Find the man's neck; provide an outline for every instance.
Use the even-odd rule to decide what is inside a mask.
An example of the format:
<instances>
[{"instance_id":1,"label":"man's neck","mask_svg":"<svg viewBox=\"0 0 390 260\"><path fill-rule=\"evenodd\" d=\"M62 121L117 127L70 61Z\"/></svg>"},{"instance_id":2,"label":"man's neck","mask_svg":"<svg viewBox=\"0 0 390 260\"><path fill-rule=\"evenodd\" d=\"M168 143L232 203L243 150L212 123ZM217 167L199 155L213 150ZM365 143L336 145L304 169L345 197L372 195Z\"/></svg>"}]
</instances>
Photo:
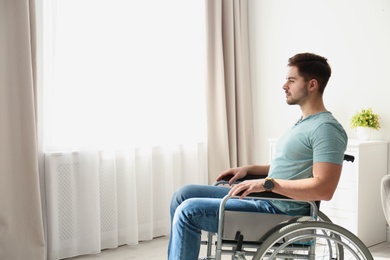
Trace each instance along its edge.
<instances>
[{"instance_id":1,"label":"man's neck","mask_svg":"<svg viewBox=\"0 0 390 260\"><path fill-rule=\"evenodd\" d=\"M311 115L327 111L322 100L323 99L321 99L314 102L310 102L304 105L302 105L300 106L302 113L302 119L303 119Z\"/></svg>"}]
</instances>

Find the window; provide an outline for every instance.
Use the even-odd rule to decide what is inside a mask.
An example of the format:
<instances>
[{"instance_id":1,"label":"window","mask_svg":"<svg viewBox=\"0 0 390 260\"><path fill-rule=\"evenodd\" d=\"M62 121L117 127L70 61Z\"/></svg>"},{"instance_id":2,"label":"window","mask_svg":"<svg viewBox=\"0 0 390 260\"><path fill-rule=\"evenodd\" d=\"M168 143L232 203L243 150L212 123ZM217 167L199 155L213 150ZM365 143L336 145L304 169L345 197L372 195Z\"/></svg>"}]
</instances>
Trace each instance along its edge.
<instances>
[{"instance_id":1,"label":"window","mask_svg":"<svg viewBox=\"0 0 390 260\"><path fill-rule=\"evenodd\" d=\"M204 2L197 0L190 1L168 0L129 1L125 0L58 0L46 1L45 8L44 48L45 52L45 144L46 150L76 149L82 147L102 149L135 146L174 144L205 141L205 47Z\"/></svg>"}]
</instances>

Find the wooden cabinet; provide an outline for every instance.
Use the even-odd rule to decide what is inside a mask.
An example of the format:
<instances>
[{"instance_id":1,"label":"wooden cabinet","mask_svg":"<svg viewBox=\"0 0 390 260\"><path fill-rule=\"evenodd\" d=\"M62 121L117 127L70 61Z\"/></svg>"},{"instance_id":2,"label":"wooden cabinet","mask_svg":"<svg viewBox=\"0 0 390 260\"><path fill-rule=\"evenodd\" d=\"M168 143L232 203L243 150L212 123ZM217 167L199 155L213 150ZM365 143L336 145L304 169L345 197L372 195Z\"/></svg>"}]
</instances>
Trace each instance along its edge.
<instances>
[{"instance_id":1,"label":"wooden cabinet","mask_svg":"<svg viewBox=\"0 0 390 260\"><path fill-rule=\"evenodd\" d=\"M367 246L371 246L386 241L386 222L381 205L380 188L380 182L382 177L387 174L388 141L367 141L361 142L357 140L349 140L346 154L354 155L355 159L354 163L348 162L344 162L341 176L338 187L331 201L322 201L320 210L326 214L333 222L348 229L360 238ZM274 149L277 139L269 139L270 148L269 153L271 160L274 153Z\"/></svg>"}]
</instances>

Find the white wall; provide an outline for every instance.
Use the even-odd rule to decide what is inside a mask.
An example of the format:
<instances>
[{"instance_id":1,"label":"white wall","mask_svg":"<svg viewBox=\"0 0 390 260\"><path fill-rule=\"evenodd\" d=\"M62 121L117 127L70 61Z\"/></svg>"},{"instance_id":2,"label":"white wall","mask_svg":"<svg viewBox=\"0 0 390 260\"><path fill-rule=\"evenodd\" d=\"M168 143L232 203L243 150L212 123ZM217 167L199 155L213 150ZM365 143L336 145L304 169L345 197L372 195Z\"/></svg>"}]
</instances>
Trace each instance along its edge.
<instances>
[{"instance_id":1,"label":"white wall","mask_svg":"<svg viewBox=\"0 0 390 260\"><path fill-rule=\"evenodd\" d=\"M332 68L332 76L325 91L324 98L327 109L331 111L345 128L350 138L356 138L356 132L349 127L350 119L354 113L362 108L371 108L380 115L382 128L378 131L373 132L372 139L383 139L390 140L390 0L329 0L325 1L315 0L249 0L250 14L250 43L252 71L252 83L254 87L256 146L257 163L268 163L268 138L278 137L294 123L301 114L298 106L288 106L285 101L285 97L282 87L286 75L288 58L299 52L313 52L327 57Z\"/></svg>"}]
</instances>

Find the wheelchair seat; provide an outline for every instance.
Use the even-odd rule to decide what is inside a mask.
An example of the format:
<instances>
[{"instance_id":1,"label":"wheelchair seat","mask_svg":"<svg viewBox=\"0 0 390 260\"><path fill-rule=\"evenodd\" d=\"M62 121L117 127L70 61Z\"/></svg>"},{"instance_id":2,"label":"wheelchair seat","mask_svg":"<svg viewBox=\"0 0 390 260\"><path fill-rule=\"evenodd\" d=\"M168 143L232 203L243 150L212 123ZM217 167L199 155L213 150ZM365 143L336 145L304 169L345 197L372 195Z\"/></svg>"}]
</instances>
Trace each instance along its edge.
<instances>
[{"instance_id":1,"label":"wheelchair seat","mask_svg":"<svg viewBox=\"0 0 390 260\"><path fill-rule=\"evenodd\" d=\"M296 217L287 215L262 213L262 218L260 219L257 218L259 213L249 212L225 211L224 221L228 224L224 225L223 240L229 240L233 243L238 241L240 235L247 242L251 242L256 243L260 242L264 240L264 236L270 231L270 227L276 227L281 224L296 218Z\"/></svg>"}]
</instances>

